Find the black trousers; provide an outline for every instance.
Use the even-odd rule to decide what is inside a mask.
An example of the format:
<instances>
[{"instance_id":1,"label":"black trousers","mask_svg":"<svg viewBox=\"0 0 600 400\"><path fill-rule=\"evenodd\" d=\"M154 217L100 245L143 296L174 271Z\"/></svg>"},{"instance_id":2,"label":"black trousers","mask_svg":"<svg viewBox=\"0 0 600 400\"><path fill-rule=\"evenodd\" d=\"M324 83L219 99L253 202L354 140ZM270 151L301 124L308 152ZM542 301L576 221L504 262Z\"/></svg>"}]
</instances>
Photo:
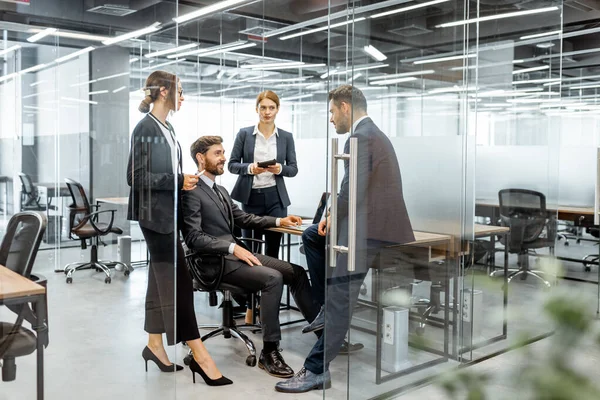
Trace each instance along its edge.
<instances>
[{"instance_id":1,"label":"black trousers","mask_svg":"<svg viewBox=\"0 0 600 400\"><path fill-rule=\"evenodd\" d=\"M319 311L320 307L313 299L311 287L306 272L302 267L274 258L259 254L255 254L262 265L252 267L240 261L226 259L226 263L239 263L238 268L224 275L221 281L256 292L261 291L260 301L261 309L261 322L264 341L274 342L281 340L281 333L279 319L279 310L284 284L289 286L292 295L298 307L306 320L310 322L315 318Z\"/></svg>"},{"instance_id":2,"label":"black trousers","mask_svg":"<svg viewBox=\"0 0 600 400\"><path fill-rule=\"evenodd\" d=\"M193 286L191 277L186 265L182 246L175 232L168 234L163 234L141 227L150 254L150 258L145 308L145 331L150 334L159 334L166 333L168 345L173 345L182 341L187 341L200 338L194 309Z\"/></svg>"},{"instance_id":3,"label":"black trousers","mask_svg":"<svg viewBox=\"0 0 600 400\"><path fill-rule=\"evenodd\" d=\"M243 204L242 208L245 212L261 216L270 216L282 218L287 216L287 207L284 207L280 199L276 186L260 189L253 189L249 199L248 204ZM279 252L282 234L281 233L258 229L252 230L243 229L243 236L246 238L256 238L261 239L264 234L265 246L265 255L275 258L279 258ZM260 253L260 246L249 242L249 246L253 252Z\"/></svg>"}]
</instances>

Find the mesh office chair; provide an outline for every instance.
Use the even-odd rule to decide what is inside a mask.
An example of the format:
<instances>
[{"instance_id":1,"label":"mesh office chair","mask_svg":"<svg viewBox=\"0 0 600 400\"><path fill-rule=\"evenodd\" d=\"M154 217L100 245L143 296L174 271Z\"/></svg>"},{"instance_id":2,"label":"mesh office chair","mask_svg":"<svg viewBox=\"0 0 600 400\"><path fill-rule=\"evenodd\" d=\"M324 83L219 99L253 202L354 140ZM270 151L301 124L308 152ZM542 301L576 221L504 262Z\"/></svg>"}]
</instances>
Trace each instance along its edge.
<instances>
[{"instance_id":1,"label":"mesh office chair","mask_svg":"<svg viewBox=\"0 0 600 400\"><path fill-rule=\"evenodd\" d=\"M31 278L31 272L43 234L46 228L46 216L36 212L22 212L14 215L9 221L6 233L0 247L0 264L27 278ZM16 379L16 367L15 358L28 355L36 351L36 336L33 331L21 325L26 321L36 328L38 335L42 335L41 340L46 348L48 344L48 333L44 326L48 321L38 321L29 303L18 305L7 305L17 316L15 323L0 322L0 359L2 359L2 381L12 381ZM38 275L38 283L45 286L45 279Z\"/></svg>"},{"instance_id":2,"label":"mesh office chair","mask_svg":"<svg viewBox=\"0 0 600 400\"><path fill-rule=\"evenodd\" d=\"M118 265L123 268L125 276L128 276L132 270L124 263L117 261L104 261L98 259L98 244L100 241L100 237L105 236L111 233L119 234L123 233L122 229L113 225L115 210L92 211L93 208L97 208L99 206L90 205L85 192L81 184L73 180L67 178L65 180L71 195L73 202L69 207L69 238L81 240L81 249L87 249L87 240L91 240L91 260L87 262L78 262L67 264L63 270L59 270L56 272L63 272L67 275L66 280L67 283L72 283L72 276L75 271L87 269L94 269L105 272L105 283L111 283L111 275L109 267ZM108 223L99 222L98 217L102 214L110 213L110 219Z\"/></svg>"},{"instance_id":3,"label":"mesh office chair","mask_svg":"<svg viewBox=\"0 0 600 400\"><path fill-rule=\"evenodd\" d=\"M600 257L598 253L595 254L589 254L583 257L584 270L588 272L591 271L591 265L598 265ZM596 238L600 238L600 228L592 226L586 228L586 232Z\"/></svg>"},{"instance_id":4,"label":"mesh office chair","mask_svg":"<svg viewBox=\"0 0 600 400\"><path fill-rule=\"evenodd\" d=\"M21 211L29 210L44 211L46 210L46 205L40 203L41 198L40 198L37 187L33 183L30 176L24 173L19 173L19 177L22 185L21 194Z\"/></svg>"},{"instance_id":5,"label":"mesh office chair","mask_svg":"<svg viewBox=\"0 0 600 400\"><path fill-rule=\"evenodd\" d=\"M548 288L552 285L542 276L545 272L529 269L529 254L535 255L535 249L548 247L553 255L556 238L557 222L555 217L549 216L546 207L546 200L545 195L539 192L525 189L504 189L499 191L499 200L501 225L510 228L510 242L506 243L505 237L501 237L499 242L508 247L509 253L518 254L518 269L509 269L508 283L518 275L523 281L529 276L533 276L544 283ZM492 272L489 276L495 276L504 272L500 270Z\"/></svg>"}]
</instances>

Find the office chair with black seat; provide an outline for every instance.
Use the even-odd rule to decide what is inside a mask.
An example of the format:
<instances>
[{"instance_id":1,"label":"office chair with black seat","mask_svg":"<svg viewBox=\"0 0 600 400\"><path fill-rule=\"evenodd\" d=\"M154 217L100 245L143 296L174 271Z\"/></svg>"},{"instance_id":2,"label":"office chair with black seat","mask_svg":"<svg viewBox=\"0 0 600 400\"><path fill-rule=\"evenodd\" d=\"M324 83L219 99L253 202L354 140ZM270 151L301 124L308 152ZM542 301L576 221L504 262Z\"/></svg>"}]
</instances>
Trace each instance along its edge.
<instances>
[{"instance_id":1,"label":"office chair with black seat","mask_svg":"<svg viewBox=\"0 0 600 400\"><path fill-rule=\"evenodd\" d=\"M261 329L259 325L246 324L242 325L237 325L234 318L234 308L231 296L236 295L247 297L253 293L247 290L221 281L224 269L224 261L225 254L202 254L196 253L188 249L184 243L184 248L186 251L186 262L193 279L195 290L209 293L209 303L211 307L217 306L218 301L217 296L217 292L223 293L223 300L220 307L222 308L222 319L221 324L198 325L200 329L213 329L210 332L202 336L201 340L204 342L210 338L215 336L222 335L227 339L234 337L241 340L245 345L249 353L246 359L246 364L252 368L257 364L256 351L254 344L241 330L241 328ZM191 350L184 359L184 363L188 365L193 356ZM215 266L219 266L219 268L204 268L209 264ZM215 275L209 276L208 271L217 271Z\"/></svg>"},{"instance_id":2,"label":"office chair with black seat","mask_svg":"<svg viewBox=\"0 0 600 400\"><path fill-rule=\"evenodd\" d=\"M40 203L41 198L38 191L37 187L33 183L30 176L24 173L19 173L19 177L22 185L21 194L21 211L31 210L34 211L45 211L47 206L44 204ZM53 209L57 209L54 206Z\"/></svg>"},{"instance_id":3,"label":"office chair with black seat","mask_svg":"<svg viewBox=\"0 0 600 400\"><path fill-rule=\"evenodd\" d=\"M98 244L101 242L100 237L105 236L111 233L118 234L123 234L122 229L113 225L115 214L115 210L92 211L99 206L90 205L82 185L75 181L67 178L65 180L71 195L73 202L69 207L69 239L81 240L81 249L87 249L87 241L91 241L91 257L90 261L84 262L78 262L67 264L63 270L56 270L56 272L63 272L67 275L66 280L67 283L72 283L72 276L75 271L89 269L95 269L99 272L102 271L106 274L105 283L111 283L111 279L110 266L118 266L123 268L124 275L128 276L132 270L127 264L117 261L107 261L98 259ZM110 218L108 222L99 222L99 216L110 212Z\"/></svg>"},{"instance_id":4,"label":"office chair with black seat","mask_svg":"<svg viewBox=\"0 0 600 400\"><path fill-rule=\"evenodd\" d=\"M8 308L17 315L15 323L0 322L0 358L2 362L2 381L12 381L16 379L16 358L32 354L36 349L36 335L33 330L38 334L45 348L48 344L47 317L42 321L38 321L34 312L29 303L16 305L7 303ZM45 215L37 212L22 212L16 214L9 220L6 233L0 247L0 264L28 279L32 278L31 272L46 226L47 221ZM36 283L46 286L46 280L38 274ZM32 330L23 326L24 320L31 324ZM44 367L38 364L38 369Z\"/></svg>"},{"instance_id":5,"label":"office chair with black seat","mask_svg":"<svg viewBox=\"0 0 600 400\"><path fill-rule=\"evenodd\" d=\"M554 254L557 226L557 221L555 217L549 215L546 208L546 196L540 192L524 189L504 189L499 191L499 198L501 225L510 228L510 240L508 244L504 237L500 237L500 241L504 246L508 246L509 253L518 254L518 269L509 269L508 283L519 275L523 281L530 275L542 281L547 288L552 285L542 276L545 272L529 269L529 255L535 255L535 249L549 248L550 254ZM490 276L494 277L505 272L501 270L491 272Z\"/></svg>"}]
</instances>

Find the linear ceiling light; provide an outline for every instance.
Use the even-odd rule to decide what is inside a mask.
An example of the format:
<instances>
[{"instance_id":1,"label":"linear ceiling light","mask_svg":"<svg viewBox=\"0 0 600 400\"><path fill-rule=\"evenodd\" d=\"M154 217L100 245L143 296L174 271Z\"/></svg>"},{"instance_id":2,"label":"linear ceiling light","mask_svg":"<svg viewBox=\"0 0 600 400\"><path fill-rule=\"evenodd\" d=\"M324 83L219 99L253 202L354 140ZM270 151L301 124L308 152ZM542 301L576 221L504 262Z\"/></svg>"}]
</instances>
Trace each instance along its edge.
<instances>
[{"instance_id":1,"label":"linear ceiling light","mask_svg":"<svg viewBox=\"0 0 600 400\"><path fill-rule=\"evenodd\" d=\"M187 56L194 55L199 57L227 52L256 46L256 43L247 43L247 41L237 41L235 42L204 48L188 51L182 53L172 54L166 57L170 59Z\"/></svg>"},{"instance_id":2,"label":"linear ceiling light","mask_svg":"<svg viewBox=\"0 0 600 400\"><path fill-rule=\"evenodd\" d=\"M251 85L244 85L242 86L232 87L218 90L214 91L217 93L221 93L229 91L238 90L244 89L252 87Z\"/></svg>"},{"instance_id":3,"label":"linear ceiling light","mask_svg":"<svg viewBox=\"0 0 600 400\"><path fill-rule=\"evenodd\" d=\"M333 70L326 73L328 75L325 77L329 76L347 74L351 74L360 71L362 71L387 67L389 66L389 64L385 64L377 63L379 64L367 65L361 65L353 67L343 70Z\"/></svg>"},{"instance_id":4,"label":"linear ceiling light","mask_svg":"<svg viewBox=\"0 0 600 400\"><path fill-rule=\"evenodd\" d=\"M257 0L224 0L211 5L203 7L197 10L183 15L172 19L177 23L182 23L213 13L246 3L253 2Z\"/></svg>"},{"instance_id":5,"label":"linear ceiling light","mask_svg":"<svg viewBox=\"0 0 600 400\"><path fill-rule=\"evenodd\" d=\"M160 29L160 22L156 22L151 25L141 29L134 31L121 35L107 39L102 42L105 45L111 45L123 41L139 37L140 36L154 32Z\"/></svg>"},{"instance_id":6,"label":"linear ceiling light","mask_svg":"<svg viewBox=\"0 0 600 400\"><path fill-rule=\"evenodd\" d=\"M318 32L343 26L353 23L364 21L367 18L363 17L352 19L338 23L308 30L280 37L279 40L287 40L293 38L302 36Z\"/></svg>"},{"instance_id":7,"label":"linear ceiling light","mask_svg":"<svg viewBox=\"0 0 600 400\"><path fill-rule=\"evenodd\" d=\"M458 26L487 21L496 20L515 17L542 13L559 10L559 7L555 6L537 9L521 11L514 12L502 14L492 15L464 20L451 22L442 24L436 26L436 28L442 28Z\"/></svg>"},{"instance_id":8,"label":"linear ceiling light","mask_svg":"<svg viewBox=\"0 0 600 400\"><path fill-rule=\"evenodd\" d=\"M436 58L432 58L419 60L412 62L416 65L433 63L450 61L464 59L472 58L476 57L476 53L470 53L472 54L467 54L452 56Z\"/></svg>"},{"instance_id":9,"label":"linear ceiling light","mask_svg":"<svg viewBox=\"0 0 600 400\"><path fill-rule=\"evenodd\" d=\"M529 84L538 83L543 83L560 82L561 78L549 78L545 79L526 80L518 81L513 81L512 84L515 85L522 84L526 84L531 83Z\"/></svg>"},{"instance_id":10,"label":"linear ceiling light","mask_svg":"<svg viewBox=\"0 0 600 400\"><path fill-rule=\"evenodd\" d=\"M96 105L99 103L97 101L85 100L76 98L68 97L61 97L61 100L71 101L76 102L89 104Z\"/></svg>"},{"instance_id":11,"label":"linear ceiling light","mask_svg":"<svg viewBox=\"0 0 600 400\"><path fill-rule=\"evenodd\" d=\"M3 56L13 51L15 51L21 48L21 46L19 45L15 45L0 51L0 56Z\"/></svg>"},{"instance_id":12,"label":"linear ceiling light","mask_svg":"<svg viewBox=\"0 0 600 400\"><path fill-rule=\"evenodd\" d=\"M191 43L189 44L173 48L157 51L145 54L145 56L143 57L149 58L162 56L168 54L175 53L195 47L199 46L198 45L197 43Z\"/></svg>"},{"instance_id":13,"label":"linear ceiling light","mask_svg":"<svg viewBox=\"0 0 600 400\"><path fill-rule=\"evenodd\" d=\"M39 70L47 66L49 64L39 64L19 71L19 74L25 74L30 72L34 72Z\"/></svg>"},{"instance_id":14,"label":"linear ceiling light","mask_svg":"<svg viewBox=\"0 0 600 400\"><path fill-rule=\"evenodd\" d=\"M33 43L57 31L57 28L47 28L33 35L26 39L28 42Z\"/></svg>"},{"instance_id":15,"label":"linear ceiling light","mask_svg":"<svg viewBox=\"0 0 600 400\"><path fill-rule=\"evenodd\" d=\"M451 0L436 0L425 3L419 4L401 8L380 13L369 16L373 19L395 14L409 11L438 4L443 3L450 1Z\"/></svg>"},{"instance_id":16,"label":"linear ceiling light","mask_svg":"<svg viewBox=\"0 0 600 400\"><path fill-rule=\"evenodd\" d=\"M119 73L111 75L98 78L95 80L93 81L101 81L111 79L122 76L128 75L131 73L129 72L122 72L124 73Z\"/></svg>"},{"instance_id":17,"label":"linear ceiling light","mask_svg":"<svg viewBox=\"0 0 600 400\"><path fill-rule=\"evenodd\" d=\"M370 81L374 80L387 79L399 78L403 77L416 76L422 75L431 74L435 73L435 70L425 70L421 71L417 71L401 73L388 75L382 75L374 77L370 77L369 79ZM374 83L376 82L371 82Z\"/></svg>"},{"instance_id":18,"label":"linear ceiling light","mask_svg":"<svg viewBox=\"0 0 600 400\"><path fill-rule=\"evenodd\" d=\"M118 88L117 88L112 91L112 93L117 93L127 88L127 86L122 86Z\"/></svg>"},{"instance_id":19,"label":"linear ceiling light","mask_svg":"<svg viewBox=\"0 0 600 400\"><path fill-rule=\"evenodd\" d=\"M84 33L72 32L61 30L56 30L50 34L56 37L60 37L76 39L84 40L101 42L110 38L103 36L86 34ZM34 33L41 32L45 29L33 28L27 31Z\"/></svg>"},{"instance_id":20,"label":"linear ceiling light","mask_svg":"<svg viewBox=\"0 0 600 400\"><path fill-rule=\"evenodd\" d=\"M545 70L551 68L547 65L543 66L529 68L517 70L514 70L512 73L513 75L518 74L530 72Z\"/></svg>"},{"instance_id":21,"label":"linear ceiling light","mask_svg":"<svg viewBox=\"0 0 600 400\"><path fill-rule=\"evenodd\" d=\"M286 63L288 64L276 67L275 66L263 68L255 68L255 70L267 71L271 70L290 69L316 68L320 68L326 66L326 64L322 63L312 64L308 64L302 63L298 65L293 65L290 63Z\"/></svg>"},{"instance_id":22,"label":"linear ceiling light","mask_svg":"<svg viewBox=\"0 0 600 400\"><path fill-rule=\"evenodd\" d=\"M88 95L92 95L103 94L110 92L107 90L100 90L96 91L92 91L88 93Z\"/></svg>"},{"instance_id":23,"label":"linear ceiling light","mask_svg":"<svg viewBox=\"0 0 600 400\"><path fill-rule=\"evenodd\" d=\"M571 90L582 90L592 88L600 88L600 84L595 84L594 85L590 85L574 86L568 88Z\"/></svg>"},{"instance_id":24,"label":"linear ceiling light","mask_svg":"<svg viewBox=\"0 0 600 400\"><path fill-rule=\"evenodd\" d=\"M523 40L532 39L542 37L562 34L562 30L555 30L557 31L552 31L548 32L535 34L522 36L518 39Z\"/></svg>"},{"instance_id":25,"label":"linear ceiling light","mask_svg":"<svg viewBox=\"0 0 600 400\"><path fill-rule=\"evenodd\" d=\"M130 64L135 62L140 60L139 59L138 57L133 57L135 58L131 58L129 61Z\"/></svg>"},{"instance_id":26,"label":"linear ceiling light","mask_svg":"<svg viewBox=\"0 0 600 400\"><path fill-rule=\"evenodd\" d=\"M283 97L281 100L287 101L303 99L304 98L308 98L313 96L313 94L306 94L304 95L300 95L288 97Z\"/></svg>"},{"instance_id":27,"label":"linear ceiling light","mask_svg":"<svg viewBox=\"0 0 600 400\"><path fill-rule=\"evenodd\" d=\"M417 80L417 78L415 77L405 77L403 78L399 78L380 80L369 82L373 85L380 85L393 84L407 82Z\"/></svg>"},{"instance_id":28,"label":"linear ceiling light","mask_svg":"<svg viewBox=\"0 0 600 400\"><path fill-rule=\"evenodd\" d=\"M56 59L55 60L56 63L60 63L67 60L75 58L79 56L87 53L92 51L96 48L91 46L90 47L84 48L67 55L60 57Z\"/></svg>"},{"instance_id":29,"label":"linear ceiling light","mask_svg":"<svg viewBox=\"0 0 600 400\"><path fill-rule=\"evenodd\" d=\"M377 61L383 61L387 59L387 56L386 56L380 51L372 45L368 45L363 47L363 51Z\"/></svg>"}]
</instances>

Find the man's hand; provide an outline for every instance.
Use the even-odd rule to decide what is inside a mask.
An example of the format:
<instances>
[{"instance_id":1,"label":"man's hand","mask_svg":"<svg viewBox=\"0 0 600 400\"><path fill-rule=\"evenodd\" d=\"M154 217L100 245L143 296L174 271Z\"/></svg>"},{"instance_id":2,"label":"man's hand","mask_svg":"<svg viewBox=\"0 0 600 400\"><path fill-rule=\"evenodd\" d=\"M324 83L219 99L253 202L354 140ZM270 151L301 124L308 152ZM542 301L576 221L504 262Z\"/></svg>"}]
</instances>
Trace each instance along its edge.
<instances>
[{"instance_id":1,"label":"man's hand","mask_svg":"<svg viewBox=\"0 0 600 400\"><path fill-rule=\"evenodd\" d=\"M282 169L281 164L277 163L277 164L269 166L266 169L267 171L272 173L276 175L280 174L281 170Z\"/></svg>"},{"instance_id":2,"label":"man's hand","mask_svg":"<svg viewBox=\"0 0 600 400\"><path fill-rule=\"evenodd\" d=\"M280 226L283 227L289 227L300 226L302 223L302 219L297 216L291 215L280 219Z\"/></svg>"},{"instance_id":3,"label":"man's hand","mask_svg":"<svg viewBox=\"0 0 600 400\"><path fill-rule=\"evenodd\" d=\"M330 225L330 216L327 217L327 218L321 221L320 222L318 226L318 234L321 236L326 236L328 230Z\"/></svg>"},{"instance_id":4,"label":"man's hand","mask_svg":"<svg viewBox=\"0 0 600 400\"><path fill-rule=\"evenodd\" d=\"M254 256L254 254L242 247L236 244L234 247L233 255L239 259L240 260L246 263L251 266L257 265L261 265L260 261Z\"/></svg>"},{"instance_id":5,"label":"man's hand","mask_svg":"<svg viewBox=\"0 0 600 400\"><path fill-rule=\"evenodd\" d=\"M259 168L257 163L253 163L251 166L251 173L254 175L259 175L265 172L267 172L267 168L261 168L260 166Z\"/></svg>"}]
</instances>

